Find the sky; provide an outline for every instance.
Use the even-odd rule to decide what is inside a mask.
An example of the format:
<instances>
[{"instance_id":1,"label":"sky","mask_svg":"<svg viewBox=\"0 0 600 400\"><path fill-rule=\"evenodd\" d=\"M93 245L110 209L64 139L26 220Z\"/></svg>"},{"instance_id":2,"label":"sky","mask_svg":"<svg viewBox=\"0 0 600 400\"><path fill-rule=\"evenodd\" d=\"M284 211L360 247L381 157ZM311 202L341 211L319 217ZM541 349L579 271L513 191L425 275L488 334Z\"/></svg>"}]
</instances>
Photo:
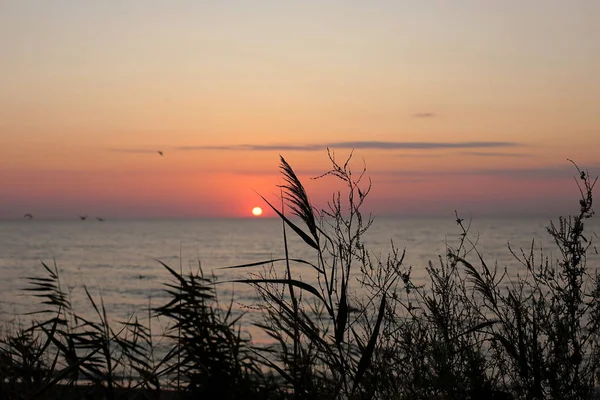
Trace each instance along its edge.
<instances>
[{"instance_id":1,"label":"sky","mask_svg":"<svg viewBox=\"0 0 600 400\"><path fill-rule=\"evenodd\" d=\"M600 173L600 6L598 0L488 1L272 1L128 0L113 2L6 0L0 2L0 219L22 218L26 212L41 218L76 218L77 214L110 218L187 217L248 217L253 206L264 206L259 194L276 203L280 185L279 156L283 156L298 173L316 207L322 207L341 186L333 178L311 179L330 169L327 147L341 163L354 151L350 165L358 174L365 164L373 186L364 208L375 215L452 216L455 210L473 216L571 213L577 211L576 171L569 159L593 173Z\"/></svg>"}]
</instances>

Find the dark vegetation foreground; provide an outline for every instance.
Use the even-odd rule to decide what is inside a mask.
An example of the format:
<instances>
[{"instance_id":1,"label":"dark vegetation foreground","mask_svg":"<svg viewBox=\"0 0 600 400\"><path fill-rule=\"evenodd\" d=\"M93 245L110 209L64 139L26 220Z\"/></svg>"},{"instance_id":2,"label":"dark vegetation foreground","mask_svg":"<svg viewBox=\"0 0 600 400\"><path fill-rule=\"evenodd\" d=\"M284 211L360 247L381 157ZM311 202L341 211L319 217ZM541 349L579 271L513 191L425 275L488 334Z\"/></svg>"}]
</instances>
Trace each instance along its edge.
<instances>
[{"instance_id":1,"label":"dark vegetation foreground","mask_svg":"<svg viewBox=\"0 0 600 400\"><path fill-rule=\"evenodd\" d=\"M510 275L479 253L462 219L456 216L460 242L427 266L429 285L418 287L411 281L411 268L403 264L404 252L393 247L385 259L368 252L361 239L373 220L361 214L361 207L370 190L370 182L364 182L364 171L354 176L347 163L339 165L331 155L332 170L320 178L334 177L346 188L335 194L325 210L313 208L299 179L282 157L280 168L285 182L281 209L267 202L282 218L285 258L229 267L254 270L243 282L256 287L263 319L256 325L274 339L271 346L255 346L240 329L240 317L233 315L231 306L221 306L217 301L214 279L199 272L186 274L163 264L172 278L165 286L169 296L167 303L112 326L102 301L85 292L96 314L95 319L78 315L60 284L58 269L44 264L44 275L29 278L28 292L41 300L31 325L6 329L0 340L0 399L63 399L80 398L135 399L187 398L250 399L593 399L600 375L600 280L595 267L586 265L588 251L597 251L583 225L592 215L592 193L596 180L578 168L577 185L581 193L577 214L551 223L547 230L560 252L548 257L533 241L530 249L509 249L515 257ZM297 234L314 252L314 259L299 260L288 254L287 237ZM300 263L314 272L314 286L291 274L291 265ZM150 322L157 317L169 321L168 330L157 339ZM299 217L302 227L288 219L288 215Z\"/></svg>"}]
</instances>

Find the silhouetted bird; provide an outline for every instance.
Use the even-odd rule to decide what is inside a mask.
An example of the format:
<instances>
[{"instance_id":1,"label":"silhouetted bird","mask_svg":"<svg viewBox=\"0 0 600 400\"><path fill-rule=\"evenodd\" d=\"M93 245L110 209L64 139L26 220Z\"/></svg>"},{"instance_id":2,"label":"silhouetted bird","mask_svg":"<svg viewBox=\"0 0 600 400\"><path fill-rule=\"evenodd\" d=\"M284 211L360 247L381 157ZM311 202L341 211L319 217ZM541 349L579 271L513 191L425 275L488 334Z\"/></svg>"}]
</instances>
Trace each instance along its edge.
<instances>
[{"instance_id":1,"label":"silhouetted bird","mask_svg":"<svg viewBox=\"0 0 600 400\"><path fill-rule=\"evenodd\" d=\"M87 216L82 216L78 217L83 221L87 219Z\"/></svg>"},{"instance_id":2,"label":"silhouetted bird","mask_svg":"<svg viewBox=\"0 0 600 400\"><path fill-rule=\"evenodd\" d=\"M33 218L33 215L29 213L25 213L27 214L24 214L24 218L31 219Z\"/></svg>"},{"instance_id":3,"label":"silhouetted bird","mask_svg":"<svg viewBox=\"0 0 600 400\"><path fill-rule=\"evenodd\" d=\"M159 150L157 151L160 156L163 156L163 152Z\"/></svg>"},{"instance_id":4,"label":"silhouetted bird","mask_svg":"<svg viewBox=\"0 0 600 400\"><path fill-rule=\"evenodd\" d=\"M96 217L97 220L101 222L104 221L104 218L100 217Z\"/></svg>"}]
</instances>

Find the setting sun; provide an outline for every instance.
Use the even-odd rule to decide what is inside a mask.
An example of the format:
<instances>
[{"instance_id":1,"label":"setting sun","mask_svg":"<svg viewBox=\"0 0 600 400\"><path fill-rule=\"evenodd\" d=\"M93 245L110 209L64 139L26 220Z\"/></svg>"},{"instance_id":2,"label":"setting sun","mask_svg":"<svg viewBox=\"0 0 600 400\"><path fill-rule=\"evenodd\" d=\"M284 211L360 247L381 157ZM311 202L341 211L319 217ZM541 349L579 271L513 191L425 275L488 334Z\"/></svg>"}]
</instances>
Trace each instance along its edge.
<instances>
[{"instance_id":1,"label":"setting sun","mask_svg":"<svg viewBox=\"0 0 600 400\"><path fill-rule=\"evenodd\" d=\"M252 214L255 216L259 216L262 215L263 211L262 208L258 207L254 207L252 210Z\"/></svg>"}]
</instances>

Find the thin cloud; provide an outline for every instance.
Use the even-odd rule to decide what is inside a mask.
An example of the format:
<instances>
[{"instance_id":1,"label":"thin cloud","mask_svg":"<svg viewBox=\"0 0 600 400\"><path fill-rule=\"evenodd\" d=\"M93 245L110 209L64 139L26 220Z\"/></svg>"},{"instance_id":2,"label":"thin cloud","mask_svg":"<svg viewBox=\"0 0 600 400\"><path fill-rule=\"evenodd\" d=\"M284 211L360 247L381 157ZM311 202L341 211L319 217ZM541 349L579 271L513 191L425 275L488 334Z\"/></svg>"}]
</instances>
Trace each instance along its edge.
<instances>
[{"instance_id":1,"label":"thin cloud","mask_svg":"<svg viewBox=\"0 0 600 400\"><path fill-rule=\"evenodd\" d=\"M386 150L407 149L443 149L466 148L489 148L510 147L519 146L519 144L514 142L393 142L371 141L365 141L363 142L340 142L329 145L329 147L338 148L372 149Z\"/></svg>"},{"instance_id":2,"label":"thin cloud","mask_svg":"<svg viewBox=\"0 0 600 400\"><path fill-rule=\"evenodd\" d=\"M413 114L413 117L418 118L432 118L436 116L436 114L432 112L420 112L422 113L417 113Z\"/></svg>"},{"instance_id":3,"label":"thin cloud","mask_svg":"<svg viewBox=\"0 0 600 400\"><path fill-rule=\"evenodd\" d=\"M185 146L179 147L176 149L185 151L206 150L223 150L246 151L317 151L325 149L328 145L256 145L242 144L244 145L230 145L208 146Z\"/></svg>"},{"instance_id":4,"label":"thin cloud","mask_svg":"<svg viewBox=\"0 0 600 400\"><path fill-rule=\"evenodd\" d=\"M459 154L465 155L481 157L524 157L529 156L529 154L517 153L510 153L492 152L488 152L468 151L464 151L466 152L462 152Z\"/></svg>"},{"instance_id":5,"label":"thin cloud","mask_svg":"<svg viewBox=\"0 0 600 400\"><path fill-rule=\"evenodd\" d=\"M565 178L569 179L574 178L578 175L576 169L572 166L522 169L486 169L479 171L473 171L471 175L483 175L494 176L517 179L548 179ZM589 171L592 176L596 176L598 172L598 166L591 166L585 169L589 170Z\"/></svg>"},{"instance_id":6,"label":"thin cloud","mask_svg":"<svg viewBox=\"0 0 600 400\"><path fill-rule=\"evenodd\" d=\"M215 150L242 151L321 151L327 148L338 149L388 150L407 150L416 149L425 150L448 149L495 148L512 147L521 146L515 142L499 142L494 141L486 142L482 141L462 142L397 142L375 141L347 141L345 142L335 142L319 144L281 145L277 144L267 145L254 145L250 144L236 145L196 146L188 146L178 147L177 150L188 151Z\"/></svg>"},{"instance_id":7,"label":"thin cloud","mask_svg":"<svg viewBox=\"0 0 600 400\"><path fill-rule=\"evenodd\" d=\"M442 177L481 176L515 179L531 179L535 180L556 179L571 179L577 176L577 170L572 166L556 167L526 168L478 169L448 170L383 170L375 171L371 170L369 173L374 176L383 176L393 180L403 180L408 177L413 178L427 178L429 179ZM600 165L592 165L584 169L588 169L591 176L596 176L600 171Z\"/></svg>"},{"instance_id":8,"label":"thin cloud","mask_svg":"<svg viewBox=\"0 0 600 400\"><path fill-rule=\"evenodd\" d=\"M157 153L157 149L146 149L126 148L110 148L109 151L114 152L124 153L145 154L155 154Z\"/></svg>"}]
</instances>

